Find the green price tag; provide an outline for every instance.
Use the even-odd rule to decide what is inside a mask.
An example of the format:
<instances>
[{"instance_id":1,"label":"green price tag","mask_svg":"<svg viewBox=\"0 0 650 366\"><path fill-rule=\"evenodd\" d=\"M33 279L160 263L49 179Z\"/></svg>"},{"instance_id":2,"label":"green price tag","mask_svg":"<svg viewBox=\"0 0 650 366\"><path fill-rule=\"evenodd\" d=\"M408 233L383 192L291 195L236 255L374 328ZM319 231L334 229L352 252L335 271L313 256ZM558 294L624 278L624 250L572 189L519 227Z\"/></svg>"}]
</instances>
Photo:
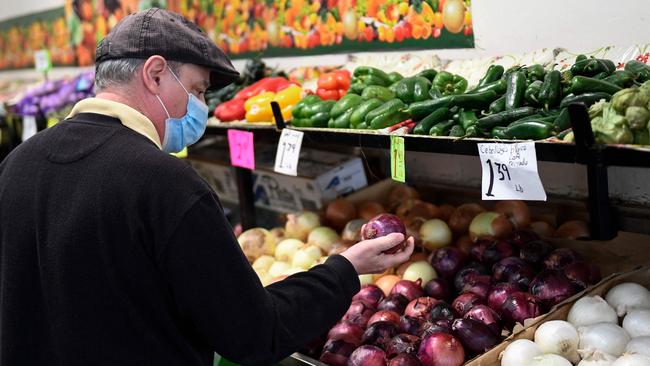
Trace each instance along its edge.
<instances>
[{"instance_id":1,"label":"green price tag","mask_svg":"<svg viewBox=\"0 0 650 366\"><path fill-rule=\"evenodd\" d=\"M391 136L391 146L390 150L391 162L391 176L393 180L400 182L405 183L406 174L405 173L405 161L404 142L404 138L399 136Z\"/></svg>"}]
</instances>

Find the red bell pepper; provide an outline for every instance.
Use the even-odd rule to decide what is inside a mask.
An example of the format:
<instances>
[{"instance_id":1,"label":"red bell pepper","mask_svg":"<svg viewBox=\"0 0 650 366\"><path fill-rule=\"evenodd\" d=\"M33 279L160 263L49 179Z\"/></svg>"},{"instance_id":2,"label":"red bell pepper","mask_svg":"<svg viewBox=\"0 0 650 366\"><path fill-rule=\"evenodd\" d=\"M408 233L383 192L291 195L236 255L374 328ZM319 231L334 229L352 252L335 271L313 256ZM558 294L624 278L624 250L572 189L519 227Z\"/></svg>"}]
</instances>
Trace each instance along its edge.
<instances>
[{"instance_id":1,"label":"red bell pepper","mask_svg":"<svg viewBox=\"0 0 650 366\"><path fill-rule=\"evenodd\" d=\"M245 107L245 99L233 99L219 105L215 110L214 114L216 118L223 122L237 121L245 119L246 112Z\"/></svg>"},{"instance_id":2,"label":"red bell pepper","mask_svg":"<svg viewBox=\"0 0 650 366\"><path fill-rule=\"evenodd\" d=\"M238 92L233 99L241 99L246 100L250 98L258 95L265 92L277 92L289 86L295 84L282 77L269 77L262 79L247 87Z\"/></svg>"},{"instance_id":3,"label":"red bell pepper","mask_svg":"<svg viewBox=\"0 0 650 366\"><path fill-rule=\"evenodd\" d=\"M321 99L328 100L338 100L346 94L351 82L351 76L349 71L345 70L339 70L332 72L323 74L320 76L317 84L318 88L316 93Z\"/></svg>"}]
</instances>

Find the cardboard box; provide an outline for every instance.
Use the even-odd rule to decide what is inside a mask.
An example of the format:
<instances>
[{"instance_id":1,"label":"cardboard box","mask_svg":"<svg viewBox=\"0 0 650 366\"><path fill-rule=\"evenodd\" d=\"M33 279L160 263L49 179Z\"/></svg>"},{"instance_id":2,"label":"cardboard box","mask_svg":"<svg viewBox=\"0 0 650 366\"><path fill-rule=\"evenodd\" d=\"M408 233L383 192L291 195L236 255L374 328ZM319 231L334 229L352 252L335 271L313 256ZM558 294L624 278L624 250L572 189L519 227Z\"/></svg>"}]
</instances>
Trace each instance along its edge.
<instances>
[{"instance_id":1,"label":"cardboard box","mask_svg":"<svg viewBox=\"0 0 650 366\"><path fill-rule=\"evenodd\" d=\"M342 195L350 193L368 185L362 160L348 155L307 149L302 150L298 170L298 176L294 177L276 173L273 170L275 155L275 148L263 145L256 147L256 170L253 174L253 184L256 206L277 212L286 213L304 210L318 210L326 203ZM234 203L238 202L238 196L235 169L227 164L229 160L228 152L222 149L211 149L196 151L190 157L189 162L217 193L222 201Z\"/></svg>"}]
</instances>

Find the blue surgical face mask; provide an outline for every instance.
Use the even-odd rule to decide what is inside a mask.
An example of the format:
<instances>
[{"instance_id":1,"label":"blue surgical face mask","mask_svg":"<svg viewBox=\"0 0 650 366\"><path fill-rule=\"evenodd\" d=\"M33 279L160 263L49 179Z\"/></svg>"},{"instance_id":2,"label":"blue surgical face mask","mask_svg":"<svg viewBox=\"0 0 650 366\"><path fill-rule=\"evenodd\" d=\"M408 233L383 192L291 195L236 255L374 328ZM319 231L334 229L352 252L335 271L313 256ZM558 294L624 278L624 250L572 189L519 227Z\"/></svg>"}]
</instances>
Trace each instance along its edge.
<instances>
[{"instance_id":1,"label":"blue surgical face mask","mask_svg":"<svg viewBox=\"0 0 650 366\"><path fill-rule=\"evenodd\" d=\"M180 151L184 148L197 142L204 133L206 128L209 110L207 105L203 103L186 89L177 76L169 69L172 75L188 95L187 110L185 115L179 118L171 118L166 107L159 96L160 95L156 95L164 110L168 117L165 122L165 133L162 145L163 151L170 153L175 153Z\"/></svg>"}]
</instances>

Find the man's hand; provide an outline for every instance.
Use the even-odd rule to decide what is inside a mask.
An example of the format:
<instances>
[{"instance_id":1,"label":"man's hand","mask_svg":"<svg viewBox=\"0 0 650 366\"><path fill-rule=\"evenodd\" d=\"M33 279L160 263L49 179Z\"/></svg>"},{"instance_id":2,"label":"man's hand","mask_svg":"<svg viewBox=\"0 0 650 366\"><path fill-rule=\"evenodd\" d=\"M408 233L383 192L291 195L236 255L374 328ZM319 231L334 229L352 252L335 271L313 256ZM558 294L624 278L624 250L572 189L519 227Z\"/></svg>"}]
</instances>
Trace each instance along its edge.
<instances>
[{"instance_id":1,"label":"man's hand","mask_svg":"<svg viewBox=\"0 0 650 366\"><path fill-rule=\"evenodd\" d=\"M408 238L405 248L393 254L383 254L382 252L400 244L404 239L403 235L398 233L394 233L389 235L370 240L359 242L340 254L350 261L359 275L375 273L382 273L387 269L396 266L405 262L409 259L414 249L414 239L411 237Z\"/></svg>"}]
</instances>

